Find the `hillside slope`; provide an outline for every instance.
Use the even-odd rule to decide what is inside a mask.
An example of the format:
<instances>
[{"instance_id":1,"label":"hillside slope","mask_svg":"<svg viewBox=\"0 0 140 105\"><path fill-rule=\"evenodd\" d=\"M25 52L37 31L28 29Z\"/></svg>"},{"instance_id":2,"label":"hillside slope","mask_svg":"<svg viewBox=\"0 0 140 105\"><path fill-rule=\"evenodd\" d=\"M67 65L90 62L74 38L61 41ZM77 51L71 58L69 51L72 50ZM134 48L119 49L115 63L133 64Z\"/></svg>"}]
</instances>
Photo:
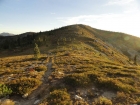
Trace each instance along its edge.
<instances>
[{"instance_id":1,"label":"hillside slope","mask_svg":"<svg viewBox=\"0 0 140 105\"><path fill-rule=\"evenodd\" d=\"M21 35L17 36L2 37L0 43L1 47L0 58L0 91L5 87L9 88L10 92L2 91L0 95L0 98L5 96L9 94L11 96L9 98L15 102L21 105L54 105L58 104L63 105L114 105L123 105L140 104L140 68L138 65L134 65L134 62L129 60L129 59L122 50L118 49L113 44L106 41L107 39L104 35L102 36L99 34L104 31L90 28L92 27L82 25L72 25L68 26L46 32L34 33L25 33ZM37 43L41 52L40 58L36 60L33 54L34 43ZM4 99L1 100L4 102Z\"/></svg>"},{"instance_id":2,"label":"hillside slope","mask_svg":"<svg viewBox=\"0 0 140 105\"><path fill-rule=\"evenodd\" d=\"M108 53L115 53L112 51L118 52L120 52L127 56L129 59L133 60L136 54L139 61L140 47L140 38L125 34L121 33L105 31L93 28L89 26L83 25L70 25L72 26L68 26L60 28L46 32L32 33L34 32L24 33L20 35L13 36L9 36L3 37L5 36L0 36L0 51L4 53L1 54L1 56L4 56L13 54L17 55L18 53L19 55L26 54L31 54L31 52L29 49L30 52L26 52L24 53L24 51L28 49L33 48L34 43L40 44L38 45L40 46L57 46L59 43L62 44L64 40L65 41L69 43L73 41L71 40L76 40L77 42L81 42L86 44L92 47L97 50L101 50L99 51L107 54ZM112 50L113 51L107 49L109 48L110 49L111 48ZM6 53L5 50L8 50ZM10 53L7 52L11 51L10 52Z\"/></svg>"},{"instance_id":3,"label":"hillside slope","mask_svg":"<svg viewBox=\"0 0 140 105\"><path fill-rule=\"evenodd\" d=\"M109 44L110 44L121 52L128 56L129 58L133 59L135 55L138 55L139 57L140 53L140 38L130 35L123 33L115 32L107 31L96 29L93 28L89 26L81 25L81 26L93 34L97 37L101 39Z\"/></svg>"}]
</instances>

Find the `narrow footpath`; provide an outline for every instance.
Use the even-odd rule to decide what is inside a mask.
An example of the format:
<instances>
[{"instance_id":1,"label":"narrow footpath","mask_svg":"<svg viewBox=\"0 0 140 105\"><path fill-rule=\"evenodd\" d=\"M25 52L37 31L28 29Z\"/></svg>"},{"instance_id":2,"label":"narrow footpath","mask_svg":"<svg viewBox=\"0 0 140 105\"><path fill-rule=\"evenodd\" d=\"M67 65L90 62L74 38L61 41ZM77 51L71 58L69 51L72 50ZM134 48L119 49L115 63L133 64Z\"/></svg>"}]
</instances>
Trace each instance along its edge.
<instances>
[{"instance_id":1,"label":"narrow footpath","mask_svg":"<svg viewBox=\"0 0 140 105\"><path fill-rule=\"evenodd\" d=\"M38 105L42 99L48 95L49 95L49 87L48 78L51 74L52 72L52 68L51 70L52 66L52 61L53 57L49 57L48 60L48 62L46 64L47 68L46 72L45 72L43 77L42 84L29 95L28 98L23 99L25 98L18 98L13 100L15 101L20 104L16 104L18 105Z\"/></svg>"}]
</instances>

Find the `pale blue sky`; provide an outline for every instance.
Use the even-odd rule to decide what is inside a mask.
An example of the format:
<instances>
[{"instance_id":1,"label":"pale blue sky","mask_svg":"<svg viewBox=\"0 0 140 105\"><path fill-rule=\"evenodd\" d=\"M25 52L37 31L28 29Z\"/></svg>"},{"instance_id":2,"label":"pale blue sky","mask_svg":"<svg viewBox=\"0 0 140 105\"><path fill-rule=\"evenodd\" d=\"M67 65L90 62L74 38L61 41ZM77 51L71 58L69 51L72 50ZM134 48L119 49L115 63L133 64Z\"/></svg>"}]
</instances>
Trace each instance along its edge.
<instances>
[{"instance_id":1,"label":"pale blue sky","mask_svg":"<svg viewBox=\"0 0 140 105\"><path fill-rule=\"evenodd\" d=\"M95 28L106 30L121 32L127 33L133 35L139 36L140 38L140 1L138 0L0 0L0 33L4 32L15 33L13 34L18 34L31 31L34 32L45 31L49 30L63 26L74 24L84 24L89 25Z\"/></svg>"}]
</instances>

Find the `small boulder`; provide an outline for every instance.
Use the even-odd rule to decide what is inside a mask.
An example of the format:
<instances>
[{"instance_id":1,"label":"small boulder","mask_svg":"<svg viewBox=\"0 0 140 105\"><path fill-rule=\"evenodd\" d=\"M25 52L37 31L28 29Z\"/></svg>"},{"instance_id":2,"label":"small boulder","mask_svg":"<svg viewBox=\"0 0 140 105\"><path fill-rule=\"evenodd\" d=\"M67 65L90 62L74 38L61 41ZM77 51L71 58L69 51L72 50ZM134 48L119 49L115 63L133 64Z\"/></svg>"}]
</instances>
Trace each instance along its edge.
<instances>
[{"instance_id":1,"label":"small boulder","mask_svg":"<svg viewBox=\"0 0 140 105\"><path fill-rule=\"evenodd\" d=\"M75 95L75 100L83 100L83 98L77 95Z\"/></svg>"},{"instance_id":2,"label":"small boulder","mask_svg":"<svg viewBox=\"0 0 140 105\"><path fill-rule=\"evenodd\" d=\"M40 101L41 100L36 100L34 103L34 105L39 103Z\"/></svg>"},{"instance_id":3,"label":"small boulder","mask_svg":"<svg viewBox=\"0 0 140 105\"><path fill-rule=\"evenodd\" d=\"M27 98L29 94L27 93L22 96L23 98Z\"/></svg>"}]
</instances>

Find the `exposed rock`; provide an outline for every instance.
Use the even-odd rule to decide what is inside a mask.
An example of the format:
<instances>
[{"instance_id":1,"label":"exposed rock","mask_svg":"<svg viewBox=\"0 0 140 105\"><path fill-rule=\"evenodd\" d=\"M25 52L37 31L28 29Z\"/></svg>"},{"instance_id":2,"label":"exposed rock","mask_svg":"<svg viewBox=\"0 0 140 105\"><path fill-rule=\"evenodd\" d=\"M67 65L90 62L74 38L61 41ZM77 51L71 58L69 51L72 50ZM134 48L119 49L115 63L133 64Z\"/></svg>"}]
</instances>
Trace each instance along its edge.
<instances>
[{"instance_id":1,"label":"exposed rock","mask_svg":"<svg viewBox=\"0 0 140 105\"><path fill-rule=\"evenodd\" d=\"M77 95L75 95L75 100L83 100L83 98Z\"/></svg>"},{"instance_id":2,"label":"exposed rock","mask_svg":"<svg viewBox=\"0 0 140 105\"><path fill-rule=\"evenodd\" d=\"M103 93L102 96L107 97L105 98L112 99L114 97L116 97L116 94L110 91L107 91Z\"/></svg>"},{"instance_id":3,"label":"exposed rock","mask_svg":"<svg viewBox=\"0 0 140 105\"><path fill-rule=\"evenodd\" d=\"M23 98L27 98L29 94L27 93L22 96Z\"/></svg>"},{"instance_id":4,"label":"exposed rock","mask_svg":"<svg viewBox=\"0 0 140 105\"><path fill-rule=\"evenodd\" d=\"M13 101L16 103L13 105L22 105L17 101Z\"/></svg>"},{"instance_id":5,"label":"exposed rock","mask_svg":"<svg viewBox=\"0 0 140 105\"><path fill-rule=\"evenodd\" d=\"M36 100L34 103L34 105L39 103L40 101L41 100Z\"/></svg>"}]
</instances>

